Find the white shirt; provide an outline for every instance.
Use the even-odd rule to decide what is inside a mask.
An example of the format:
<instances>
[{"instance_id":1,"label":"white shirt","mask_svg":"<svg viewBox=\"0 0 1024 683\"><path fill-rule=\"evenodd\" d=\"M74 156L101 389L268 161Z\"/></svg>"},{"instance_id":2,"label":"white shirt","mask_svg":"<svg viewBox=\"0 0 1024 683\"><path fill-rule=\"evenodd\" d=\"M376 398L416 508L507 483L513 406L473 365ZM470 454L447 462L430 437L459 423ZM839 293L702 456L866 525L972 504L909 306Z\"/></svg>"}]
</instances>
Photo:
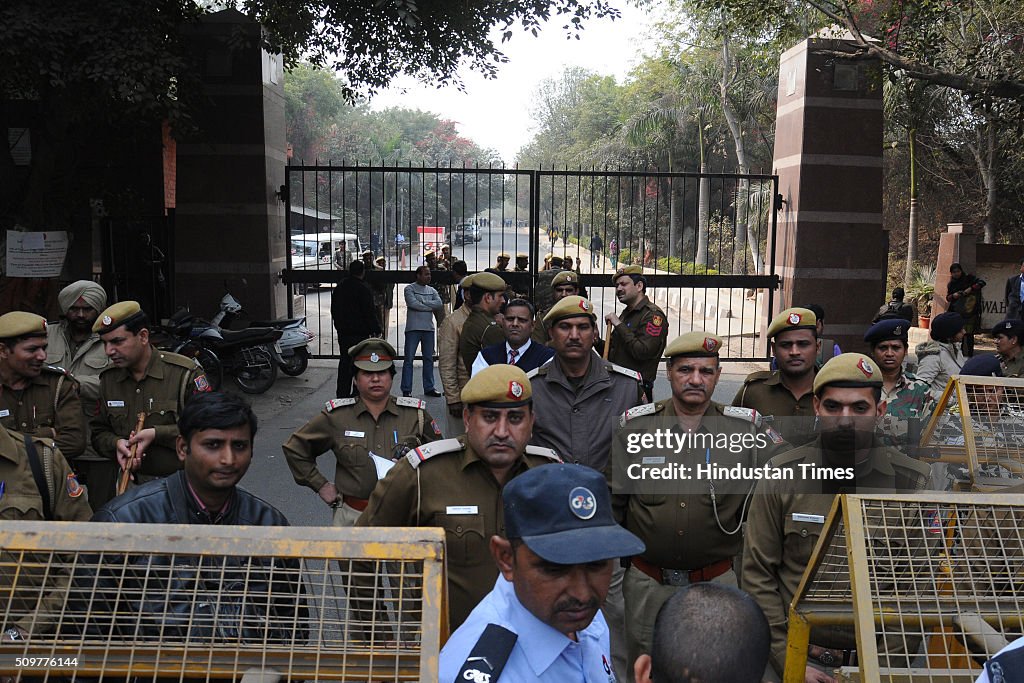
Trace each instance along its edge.
<instances>
[{"instance_id":1,"label":"white shirt","mask_svg":"<svg viewBox=\"0 0 1024 683\"><path fill-rule=\"evenodd\" d=\"M484 369L489 365L479 351L471 367L471 377L476 375L480 371ZM532 341L529 337L525 343L515 351L518 353L516 358L517 362L522 359L524 355L531 346ZM505 359L507 360L512 348L506 340Z\"/></svg>"},{"instance_id":2,"label":"white shirt","mask_svg":"<svg viewBox=\"0 0 1024 683\"><path fill-rule=\"evenodd\" d=\"M989 661L990 662L1004 653L1024 647L1024 637L1017 639L994 655ZM990 679L988 675L988 669L986 668L976 680L976 683L990 683Z\"/></svg>"}]
</instances>

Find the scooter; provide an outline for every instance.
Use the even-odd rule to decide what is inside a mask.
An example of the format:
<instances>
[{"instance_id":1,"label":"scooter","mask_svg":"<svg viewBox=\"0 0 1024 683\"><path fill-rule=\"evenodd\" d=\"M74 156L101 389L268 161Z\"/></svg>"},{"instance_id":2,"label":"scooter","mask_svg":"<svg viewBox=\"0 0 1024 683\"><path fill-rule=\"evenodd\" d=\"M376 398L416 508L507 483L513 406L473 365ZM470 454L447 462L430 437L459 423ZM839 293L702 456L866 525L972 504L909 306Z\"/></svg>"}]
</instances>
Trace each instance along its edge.
<instances>
[{"instance_id":1,"label":"scooter","mask_svg":"<svg viewBox=\"0 0 1024 683\"><path fill-rule=\"evenodd\" d=\"M256 321L250 321L245 329L258 328L272 328L281 330L282 335L278 342L280 349L280 370L290 376L299 376L307 369L310 354L308 346L316 337L306 326L306 317L288 319ZM222 329L231 328L242 309L241 304L228 291L221 300L218 312L211 321Z\"/></svg>"}]
</instances>

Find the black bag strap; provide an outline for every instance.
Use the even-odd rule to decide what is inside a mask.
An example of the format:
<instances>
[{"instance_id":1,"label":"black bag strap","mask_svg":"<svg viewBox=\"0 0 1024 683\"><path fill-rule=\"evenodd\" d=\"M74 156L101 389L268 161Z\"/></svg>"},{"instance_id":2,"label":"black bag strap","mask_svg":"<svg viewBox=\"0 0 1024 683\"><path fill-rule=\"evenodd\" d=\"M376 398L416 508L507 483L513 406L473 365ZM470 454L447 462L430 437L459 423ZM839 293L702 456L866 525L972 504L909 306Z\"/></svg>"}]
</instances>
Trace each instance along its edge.
<instances>
[{"instance_id":1,"label":"black bag strap","mask_svg":"<svg viewBox=\"0 0 1024 683\"><path fill-rule=\"evenodd\" d=\"M518 638L517 634L497 624L488 624L462 666L456 678L455 683L464 683L468 681L488 681L492 683L497 683L504 667Z\"/></svg>"},{"instance_id":2,"label":"black bag strap","mask_svg":"<svg viewBox=\"0 0 1024 683\"><path fill-rule=\"evenodd\" d=\"M28 435L23 435L25 446L30 467L38 490L43 503L43 510L45 519L51 521L54 519L50 494L37 449L31 439Z\"/></svg>"}]
</instances>

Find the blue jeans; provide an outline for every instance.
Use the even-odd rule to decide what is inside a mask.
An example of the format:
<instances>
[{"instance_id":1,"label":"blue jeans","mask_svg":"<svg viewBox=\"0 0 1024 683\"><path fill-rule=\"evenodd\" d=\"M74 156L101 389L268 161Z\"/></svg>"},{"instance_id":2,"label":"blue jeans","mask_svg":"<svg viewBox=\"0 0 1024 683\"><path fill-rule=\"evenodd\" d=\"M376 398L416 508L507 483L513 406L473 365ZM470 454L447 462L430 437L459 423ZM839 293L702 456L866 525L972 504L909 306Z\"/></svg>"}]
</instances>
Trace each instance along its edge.
<instances>
[{"instance_id":1,"label":"blue jeans","mask_svg":"<svg viewBox=\"0 0 1024 683\"><path fill-rule=\"evenodd\" d=\"M417 347L422 346L423 364L422 378L424 393L434 391L434 379L433 375L434 359L434 348L435 332L431 330L406 330L405 335L405 354L402 373L401 388L402 393L411 393L413 380L413 362Z\"/></svg>"}]
</instances>

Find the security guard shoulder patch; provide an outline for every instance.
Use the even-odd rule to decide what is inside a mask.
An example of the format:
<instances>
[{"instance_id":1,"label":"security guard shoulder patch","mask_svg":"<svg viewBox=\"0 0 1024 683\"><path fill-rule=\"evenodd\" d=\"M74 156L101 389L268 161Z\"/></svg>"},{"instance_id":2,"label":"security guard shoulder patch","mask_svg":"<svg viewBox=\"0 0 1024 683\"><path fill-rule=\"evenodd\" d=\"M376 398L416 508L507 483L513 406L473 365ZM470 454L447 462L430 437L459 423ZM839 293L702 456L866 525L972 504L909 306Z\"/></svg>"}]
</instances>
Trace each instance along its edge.
<instances>
[{"instance_id":1,"label":"security guard shoulder patch","mask_svg":"<svg viewBox=\"0 0 1024 683\"><path fill-rule=\"evenodd\" d=\"M640 373L636 371L613 363L608 363L608 370L625 375L637 381L643 381Z\"/></svg>"},{"instance_id":2,"label":"security guard shoulder patch","mask_svg":"<svg viewBox=\"0 0 1024 683\"><path fill-rule=\"evenodd\" d=\"M411 397L396 397L396 405L404 407L409 407L419 409L425 409L427 404L423 400Z\"/></svg>"},{"instance_id":3,"label":"security guard shoulder patch","mask_svg":"<svg viewBox=\"0 0 1024 683\"><path fill-rule=\"evenodd\" d=\"M545 457L557 463L561 463L565 461L552 449L531 445L527 445L524 451L528 454Z\"/></svg>"},{"instance_id":4,"label":"security guard shoulder patch","mask_svg":"<svg viewBox=\"0 0 1024 683\"><path fill-rule=\"evenodd\" d=\"M437 455L462 450L464 446L458 439L453 438L449 438L428 443L410 450L405 456L409 464L415 469L419 467L425 461Z\"/></svg>"},{"instance_id":5,"label":"security guard shoulder patch","mask_svg":"<svg viewBox=\"0 0 1024 683\"><path fill-rule=\"evenodd\" d=\"M357 399L353 397L349 398L337 398L329 400L325 404L325 411L329 413L334 410L341 407L356 404Z\"/></svg>"},{"instance_id":6,"label":"security guard shoulder patch","mask_svg":"<svg viewBox=\"0 0 1024 683\"><path fill-rule=\"evenodd\" d=\"M546 364L539 367L533 369L527 372L527 378L532 380L534 377L546 375L547 371Z\"/></svg>"},{"instance_id":7,"label":"security guard shoulder patch","mask_svg":"<svg viewBox=\"0 0 1024 683\"><path fill-rule=\"evenodd\" d=\"M459 682L468 681L472 683L497 683L514 647L518 637L516 633L500 625L491 623L486 626L479 639L474 645L456 677Z\"/></svg>"},{"instance_id":8,"label":"security guard shoulder patch","mask_svg":"<svg viewBox=\"0 0 1024 683\"><path fill-rule=\"evenodd\" d=\"M985 662L985 670L991 683L1021 683L1024 679L1024 647L1017 647L1003 651Z\"/></svg>"},{"instance_id":9,"label":"security guard shoulder patch","mask_svg":"<svg viewBox=\"0 0 1024 683\"><path fill-rule=\"evenodd\" d=\"M774 371L766 370L764 371L756 371L748 375L744 380L744 384L749 384L753 382L767 379L771 377Z\"/></svg>"},{"instance_id":10,"label":"security guard shoulder patch","mask_svg":"<svg viewBox=\"0 0 1024 683\"><path fill-rule=\"evenodd\" d=\"M654 403L648 403L631 408L622 414L619 419L620 427L624 427L628 422L638 417L646 415L652 415L662 410L665 406Z\"/></svg>"}]
</instances>

